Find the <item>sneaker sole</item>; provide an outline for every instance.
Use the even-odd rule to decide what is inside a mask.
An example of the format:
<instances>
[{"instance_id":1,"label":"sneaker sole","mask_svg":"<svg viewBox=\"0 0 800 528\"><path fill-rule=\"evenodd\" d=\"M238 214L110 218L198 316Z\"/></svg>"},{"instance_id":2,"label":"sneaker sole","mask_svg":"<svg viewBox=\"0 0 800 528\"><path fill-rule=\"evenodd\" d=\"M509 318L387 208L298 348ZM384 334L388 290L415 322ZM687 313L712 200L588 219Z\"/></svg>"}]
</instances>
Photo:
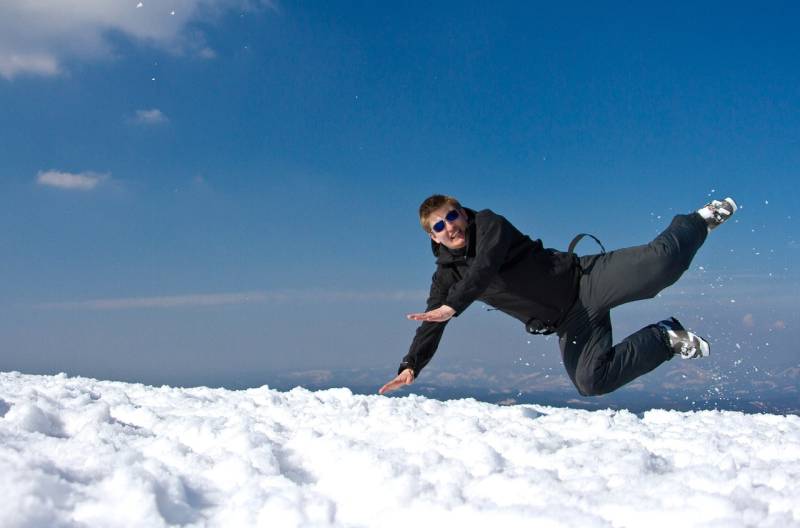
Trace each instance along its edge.
<instances>
[{"instance_id":1,"label":"sneaker sole","mask_svg":"<svg viewBox=\"0 0 800 528\"><path fill-rule=\"evenodd\" d=\"M732 210L731 215L737 211L738 210L738 206L734 200L730 197L726 197L723 201L729 204L732 208Z\"/></svg>"},{"instance_id":2,"label":"sneaker sole","mask_svg":"<svg viewBox=\"0 0 800 528\"><path fill-rule=\"evenodd\" d=\"M701 357L708 357L710 354L710 345L707 340L691 332L688 332L690 338L695 338L699 341L700 345L700 355L694 358Z\"/></svg>"}]
</instances>

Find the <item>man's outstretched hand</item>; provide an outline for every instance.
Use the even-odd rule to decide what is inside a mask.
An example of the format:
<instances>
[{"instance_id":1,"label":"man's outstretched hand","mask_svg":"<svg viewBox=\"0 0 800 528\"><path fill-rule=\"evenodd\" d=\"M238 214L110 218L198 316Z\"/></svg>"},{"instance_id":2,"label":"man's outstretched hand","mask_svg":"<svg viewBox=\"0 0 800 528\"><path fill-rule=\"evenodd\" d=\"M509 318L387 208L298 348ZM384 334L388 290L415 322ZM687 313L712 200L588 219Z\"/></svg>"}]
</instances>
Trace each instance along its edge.
<instances>
[{"instance_id":1,"label":"man's outstretched hand","mask_svg":"<svg viewBox=\"0 0 800 528\"><path fill-rule=\"evenodd\" d=\"M407 314L407 318L411 320L430 322L444 322L455 316L455 310L447 305L443 305L438 308L427 312ZM379 394L384 394L398 389L406 385L413 383L414 379L414 375L413 370L409 368L404 370L392 380L379 389Z\"/></svg>"},{"instance_id":2,"label":"man's outstretched hand","mask_svg":"<svg viewBox=\"0 0 800 528\"><path fill-rule=\"evenodd\" d=\"M384 394L391 391L395 390L405 385L411 384L414 380L413 370L409 368L404 370L397 376L392 380L379 389L379 394Z\"/></svg>"},{"instance_id":3,"label":"man's outstretched hand","mask_svg":"<svg viewBox=\"0 0 800 528\"><path fill-rule=\"evenodd\" d=\"M417 313L407 314L407 318L411 320L430 322L444 322L455 316L455 310L447 305L442 305L440 307L430 311L422 313Z\"/></svg>"}]
</instances>

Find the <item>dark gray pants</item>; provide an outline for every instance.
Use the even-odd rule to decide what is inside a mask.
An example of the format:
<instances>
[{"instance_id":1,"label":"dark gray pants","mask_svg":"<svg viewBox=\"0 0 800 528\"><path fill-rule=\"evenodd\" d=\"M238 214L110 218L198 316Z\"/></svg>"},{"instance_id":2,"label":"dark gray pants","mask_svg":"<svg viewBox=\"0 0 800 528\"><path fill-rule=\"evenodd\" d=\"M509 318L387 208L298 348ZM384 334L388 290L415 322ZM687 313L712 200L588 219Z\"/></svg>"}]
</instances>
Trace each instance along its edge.
<instances>
[{"instance_id":1,"label":"dark gray pants","mask_svg":"<svg viewBox=\"0 0 800 528\"><path fill-rule=\"evenodd\" d=\"M675 216L668 228L648 244L580 258L583 274L581 278L578 299L558 328L559 344L567 374L583 396L608 393L644 374L671 358L672 354L656 325L650 325L629 336L617 345L613 345L610 311L614 307L637 300L651 298L676 281L688 268L695 254L707 237L706 223L697 213Z\"/></svg>"}]
</instances>

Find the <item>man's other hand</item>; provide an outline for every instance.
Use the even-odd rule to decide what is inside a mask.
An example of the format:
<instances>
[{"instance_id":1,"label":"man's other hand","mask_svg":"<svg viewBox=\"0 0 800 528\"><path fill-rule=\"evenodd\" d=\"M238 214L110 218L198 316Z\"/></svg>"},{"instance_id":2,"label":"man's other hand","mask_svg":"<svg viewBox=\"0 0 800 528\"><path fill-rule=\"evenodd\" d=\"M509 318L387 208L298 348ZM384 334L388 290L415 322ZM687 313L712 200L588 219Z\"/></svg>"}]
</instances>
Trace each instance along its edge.
<instances>
[{"instance_id":1,"label":"man's other hand","mask_svg":"<svg viewBox=\"0 0 800 528\"><path fill-rule=\"evenodd\" d=\"M388 392L393 391L405 385L408 385L414 382L414 377L413 370L409 368L404 370L397 376L392 380L379 389L379 394L384 394Z\"/></svg>"},{"instance_id":2,"label":"man's other hand","mask_svg":"<svg viewBox=\"0 0 800 528\"><path fill-rule=\"evenodd\" d=\"M422 313L417 313L407 314L407 318L411 320L430 322L444 322L455 316L455 310L447 305L442 305L440 307L430 311Z\"/></svg>"}]
</instances>

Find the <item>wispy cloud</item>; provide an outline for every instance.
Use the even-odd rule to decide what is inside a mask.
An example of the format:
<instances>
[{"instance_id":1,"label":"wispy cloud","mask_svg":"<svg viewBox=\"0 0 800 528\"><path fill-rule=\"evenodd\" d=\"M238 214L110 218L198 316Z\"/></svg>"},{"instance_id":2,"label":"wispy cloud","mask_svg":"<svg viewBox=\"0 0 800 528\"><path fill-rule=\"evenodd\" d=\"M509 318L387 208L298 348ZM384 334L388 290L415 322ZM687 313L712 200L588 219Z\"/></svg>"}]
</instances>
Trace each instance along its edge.
<instances>
[{"instance_id":1,"label":"wispy cloud","mask_svg":"<svg viewBox=\"0 0 800 528\"><path fill-rule=\"evenodd\" d=\"M9 51L4 53L0 49L0 76L10 79L21 73L26 73L44 76L52 76L60 73L60 67L55 57L46 53L36 52L24 52L26 51L13 52Z\"/></svg>"},{"instance_id":2,"label":"wispy cloud","mask_svg":"<svg viewBox=\"0 0 800 528\"><path fill-rule=\"evenodd\" d=\"M248 304L252 303L317 302L351 302L424 300L428 292L423 291L349 291L343 290L323 291L280 290L276 291L262 291L223 293L208 293L166 296L117 298L111 299L97 299L67 302L51 302L39 304L37 308L54 309L114 310L135 309L160 309Z\"/></svg>"},{"instance_id":3,"label":"wispy cloud","mask_svg":"<svg viewBox=\"0 0 800 528\"><path fill-rule=\"evenodd\" d=\"M40 185L67 190L89 191L94 189L97 185L109 178L108 174L99 174L91 172L77 173L72 173L54 170L40 171L37 175L36 181Z\"/></svg>"},{"instance_id":4,"label":"wispy cloud","mask_svg":"<svg viewBox=\"0 0 800 528\"><path fill-rule=\"evenodd\" d=\"M203 59L210 60L214 59L217 57L217 53L211 48L207 47L203 47L198 53L198 56Z\"/></svg>"},{"instance_id":5,"label":"wispy cloud","mask_svg":"<svg viewBox=\"0 0 800 528\"><path fill-rule=\"evenodd\" d=\"M135 114L131 120L134 124L145 125L156 125L168 123L169 119L164 115L162 111L158 109L142 109L136 111Z\"/></svg>"},{"instance_id":6,"label":"wispy cloud","mask_svg":"<svg viewBox=\"0 0 800 528\"><path fill-rule=\"evenodd\" d=\"M61 73L67 60L87 60L113 57L115 53L111 35L122 35L136 42L177 54L191 55L206 59L215 57L215 53L207 44L196 24L210 21L233 9L250 10L273 6L268 0L184 0L180 2L148 1L104 1L49 0L45 2L26 0L3 0L0 4L0 76L10 80L21 75L53 76Z\"/></svg>"}]
</instances>

